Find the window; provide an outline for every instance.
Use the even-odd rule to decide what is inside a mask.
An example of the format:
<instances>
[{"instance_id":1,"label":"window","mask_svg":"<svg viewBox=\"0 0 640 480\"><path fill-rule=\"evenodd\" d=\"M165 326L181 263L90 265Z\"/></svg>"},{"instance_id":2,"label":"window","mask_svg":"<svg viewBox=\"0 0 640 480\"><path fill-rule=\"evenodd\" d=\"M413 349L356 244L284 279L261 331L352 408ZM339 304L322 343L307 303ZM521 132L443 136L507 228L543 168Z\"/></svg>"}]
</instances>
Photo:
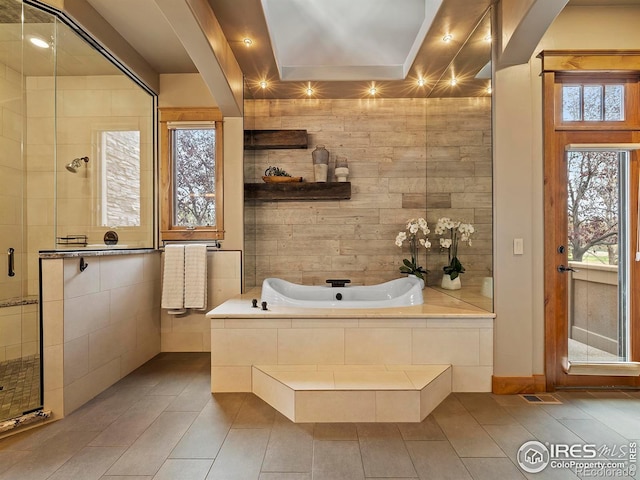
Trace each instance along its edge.
<instances>
[{"instance_id":1,"label":"window","mask_svg":"<svg viewBox=\"0 0 640 480\"><path fill-rule=\"evenodd\" d=\"M162 108L160 112L161 158L161 240L195 240L222 239L224 235L223 225L222 138L222 117L219 109L209 108Z\"/></svg>"},{"instance_id":2,"label":"window","mask_svg":"<svg viewBox=\"0 0 640 480\"><path fill-rule=\"evenodd\" d=\"M562 86L562 121L622 121L625 119L624 114L624 85L618 84L609 85L597 84L592 84L576 85L566 84Z\"/></svg>"},{"instance_id":3,"label":"window","mask_svg":"<svg viewBox=\"0 0 640 480\"><path fill-rule=\"evenodd\" d=\"M98 140L101 169L99 179L100 204L97 210L99 217L97 225L108 227L137 227L141 225L141 207L140 130L103 130L98 133Z\"/></svg>"}]
</instances>

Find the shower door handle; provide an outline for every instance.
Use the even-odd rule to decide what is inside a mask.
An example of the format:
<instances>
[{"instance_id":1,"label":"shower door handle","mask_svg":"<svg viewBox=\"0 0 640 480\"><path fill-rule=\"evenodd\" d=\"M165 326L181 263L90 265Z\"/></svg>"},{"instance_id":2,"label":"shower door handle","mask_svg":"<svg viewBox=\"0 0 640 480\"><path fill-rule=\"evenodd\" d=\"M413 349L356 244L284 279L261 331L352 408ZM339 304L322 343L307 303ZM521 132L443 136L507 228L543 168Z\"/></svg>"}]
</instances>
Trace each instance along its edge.
<instances>
[{"instance_id":1,"label":"shower door handle","mask_svg":"<svg viewBox=\"0 0 640 480\"><path fill-rule=\"evenodd\" d=\"M14 248L10 248L7 250L8 260L8 276L11 277L15 276L15 267L14 258L15 252Z\"/></svg>"}]
</instances>

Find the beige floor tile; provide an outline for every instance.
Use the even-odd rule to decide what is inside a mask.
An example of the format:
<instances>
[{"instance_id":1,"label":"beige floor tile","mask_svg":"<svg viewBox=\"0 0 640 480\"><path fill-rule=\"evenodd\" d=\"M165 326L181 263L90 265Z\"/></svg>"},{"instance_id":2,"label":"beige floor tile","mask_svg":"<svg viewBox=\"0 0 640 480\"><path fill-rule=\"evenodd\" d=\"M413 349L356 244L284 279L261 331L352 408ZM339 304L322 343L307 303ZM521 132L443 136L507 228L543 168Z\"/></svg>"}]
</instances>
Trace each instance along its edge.
<instances>
[{"instance_id":1,"label":"beige floor tile","mask_svg":"<svg viewBox=\"0 0 640 480\"><path fill-rule=\"evenodd\" d=\"M458 455L461 457L505 457L504 453L475 419L467 412L456 415L442 415L434 411L434 417Z\"/></svg>"},{"instance_id":2,"label":"beige floor tile","mask_svg":"<svg viewBox=\"0 0 640 480\"><path fill-rule=\"evenodd\" d=\"M512 424L516 423L515 419L501 406L496 403L491 397L481 393L456 393L456 397L481 425Z\"/></svg>"},{"instance_id":3,"label":"beige floor tile","mask_svg":"<svg viewBox=\"0 0 640 480\"><path fill-rule=\"evenodd\" d=\"M365 475L367 477L407 477L412 478L417 476L410 457L397 425L376 423L374 424L358 424L357 428Z\"/></svg>"},{"instance_id":4,"label":"beige floor tile","mask_svg":"<svg viewBox=\"0 0 640 480\"><path fill-rule=\"evenodd\" d=\"M358 442L352 441L318 441L317 439L314 443L314 452L312 476L314 480L357 480L364 479L364 474L361 455Z\"/></svg>"},{"instance_id":5,"label":"beige floor tile","mask_svg":"<svg viewBox=\"0 0 640 480\"><path fill-rule=\"evenodd\" d=\"M113 475L155 475L173 449L197 416L194 412L164 412L157 419L131 446L109 470L106 474Z\"/></svg>"},{"instance_id":6,"label":"beige floor tile","mask_svg":"<svg viewBox=\"0 0 640 480\"><path fill-rule=\"evenodd\" d=\"M311 473L282 473L280 472L276 473L266 472L260 474L259 480L312 480Z\"/></svg>"},{"instance_id":7,"label":"beige floor tile","mask_svg":"<svg viewBox=\"0 0 640 480\"><path fill-rule=\"evenodd\" d=\"M170 454L170 458L216 458L218 453L245 398L245 394L214 394L210 403L206 405Z\"/></svg>"},{"instance_id":8,"label":"beige floor tile","mask_svg":"<svg viewBox=\"0 0 640 480\"><path fill-rule=\"evenodd\" d=\"M255 395L244 393L211 394L209 390L210 354L165 353L159 355L99 395L82 408L62 420L0 440L0 479L39 480L54 478L119 480L190 479L292 480L364 479L365 473L389 480L402 478L447 479L522 478L513 461L518 448L531 438L555 443L624 442L625 434L638 434L640 397L626 392L557 392L564 404L543 406L524 403L519 396L499 396L487 393L450 394L422 423L357 424L352 422L369 409L375 412L375 397L367 399L368 391L328 392L356 395L355 410L342 398L325 398L310 407L309 413L317 414L332 408L344 414L346 423L293 424ZM548 469L540 473L525 476L531 480L578 480L574 474L566 470ZM357 372L341 369L342 373L352 374ZM120 442L120 446L106 445Z\"/></svg>"},{"instance_id":9,"label":"beige floor tile","mask_svg":"<svg viewBox=\"0 0 640 480\"><path fill-rule=\"evenodd\" d=\"M75 455L57 470L49 479L54 480L80 479L87 480L96 480L100 478L122 454L126 448L124 447L93 447L89 446L84 448Z\"/></svg>"},{"instance_id":10,"label":"beige floor tile","mask_svg":"<svg viewBox=\"0 0 640 480\"><path fill-rule=\"evenodd\" d=\"M79 451L87 445L97 433L91 431L70 433L61 431L44 442L28 456L16 463L3 474L1 478L4 480L40 480L45 479L51 475L59 468L68 461Z\"/></svg>"},{"instance_id":11,"label":"beige floor tile","mask_svg":"<svg viewBox=\"0 0 640 480\"><path fill-rule=\"evenodd\" d=\"M210 384L210 379L205 376L203 377L197 377L192 380L167 408L167 411L189 411L200 412L211 399Z\"/></svg>"},{"instance_id":12,"label":"beige floor tile","mask_svg":"<svg viewBox=\"0 0 640 480\"><path fill-rule=\"evenodd\" d=\"M313 452L313 436L314 424L296 424L281 415L278 414L273 426L261 470L263 472L311 472Z\"/></svg>"},{"instance_id":13,"label":"beige floor tile","mask_svg":"<svg viewBox=\"0 0 640 480\"><path fill-rule=\"evenodd\" d=\"M204 480L210 470L213 460L205 459L167 459L158 472L153 478L153 480Z\"/></svg>"},{"instance_id":14,"label":"beige floor tile","mask_svg":"<svg viewBox=\"0 0 640 480\"><path fill-rule=\"evenodd\" d=\"M459 457L448 441L408 441L406 445L415 468L421 479L438 480L470 480L472 478Z\"/></svg>"},{"instance_id":15,"label":"beige floor tile","mask_svg":"<svg viewBox=\"0 0 640 480\"><path fill-rule=\"evenodd\" d=\"M145 396L136 403L94 439L90 444L92 446L129 446L150 426L167 407L175 397L171 396Z\"/></svg>"},{"instance_id":16,"label":"beige floor tile","mask_svg":"<svg viewBox=\"0 0 640 480\"><path fill-rule=\"evenodd\" d=\"M270 406L253 394L247 394L233 423L232 428L236 429L245 428L251 429L268 428L272 426L275 416L276 411Z\"/></svg>"},{"instance_id":17,"label":"beige floor tile","mask_svg":"<svg viewBox=\"0 0 640 480\"><path fill-rule=\"evenodd\" d=\"M267 427L260 429L231 429L208 475L206 480L245 480L258 478L269 438L270 431Z\"/></svg>"},{"instance_id":18,"label":"beige floor tile","mask_svg":"<svg viewBox=\"0 0 640 480\"><path fill-rule=\"evenodd\" d=\"M428 415L422 422L402 423L398 423L398 427L402 436L405 441L427 440L431 441L442 440L446 440L446 437L432 415Z\"/></svg>"},{"instance_id":19,"label":"beige floor tile","mask_svg":"<svg viewBox=\"0 0 640 480\"><path fill-rule=\"evenodd\" d=\"M358 440L356 424L352 423L316 423L314 430L314 439L319 440Z\"/></svg>"},{"instance_id":20,"label":"beige floor tile","mask_svg":"<svg viewBox=\"0 0 640 480\"><path fill-rule=\"evenodd\" d=\"M493 480L497 478L501 478L513 480L526 479L523 475L513 463L509 459L497 458L463 458L463 462L475 480Z\"/></svg>"}]
</instances>

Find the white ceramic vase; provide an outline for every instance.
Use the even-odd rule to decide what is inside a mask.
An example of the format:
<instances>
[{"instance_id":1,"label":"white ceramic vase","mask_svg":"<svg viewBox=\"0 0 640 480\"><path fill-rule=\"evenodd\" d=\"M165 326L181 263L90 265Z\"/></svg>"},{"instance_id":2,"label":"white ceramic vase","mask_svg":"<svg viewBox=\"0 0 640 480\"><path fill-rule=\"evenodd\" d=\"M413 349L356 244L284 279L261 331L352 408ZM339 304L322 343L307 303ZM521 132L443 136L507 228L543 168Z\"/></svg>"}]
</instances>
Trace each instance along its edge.
<instances>
[{"instance_id":1,"label":"white ceramic vase","mask_svg":"<svg viewBox=\"0 0 640 480\"><path fill-rule=\"evenodd\" d=\"M441 287L441 288L449 290L456 290L461 289L461 281L460 276L457 277L453 280L452 281L449 274L444 274L442 278Z\"/></svg>"}]
</instances>

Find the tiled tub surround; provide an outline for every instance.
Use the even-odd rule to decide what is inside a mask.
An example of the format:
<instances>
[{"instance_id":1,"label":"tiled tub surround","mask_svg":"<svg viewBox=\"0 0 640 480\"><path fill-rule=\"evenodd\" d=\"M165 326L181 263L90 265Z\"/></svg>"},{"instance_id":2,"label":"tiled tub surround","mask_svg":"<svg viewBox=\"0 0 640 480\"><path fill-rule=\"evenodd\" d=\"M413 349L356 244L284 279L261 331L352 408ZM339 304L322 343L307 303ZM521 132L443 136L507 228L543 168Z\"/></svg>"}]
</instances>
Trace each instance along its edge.
<instances>
[{"instance_id":1,"label":"tiled tub surround","mask_svg":"<svg viewBox=\"0 0 640 480\"><path fill-rule=\"evenodd\" d=\"M161 352L207 352L211 350L210 339L210 321L206 316L206 312L199 312L191 309L184 315L169 315L164 308L161 312ZM241 251L210 251L207 256L208 261L207 268L207 287L208 291L207 304L209 309L213 308L227 300L241 294Z\"/></svg>"},{"instance_id":2,"label":"tiled tub surround","mask_svg":"<svg viewBox=\"0 0 640 480\"><path fill-rule=\"evenodd\" d=\"M328 278L350 278L354 284L371 285L396 278L402 259L408 254L393 243L409 218L426 217L432 228L439 217L446 216L472 223L476 229L472 247L460 245L460 258L467 270L462 279L464 286L480 290L484 277L492 276L491 98L452 98L416 99L341 99L245 100L246 128L261 129L306 129L309 136L309 150L270 150L245 152L245 182L260 182L264 171L269 165L280 166L291 174L313 182L312 150L318 144L324 144L331 154L329 180L334 181L333 171L337 154L347 158L352 191L351 200L333 201L283 201L246 203L245 216L246 243L245 258L247 287L260 286L265 277L275 277L308 285L321 285ZM434 246L426 263L421 253L422 263L429 270L428 285L439 285L447 256Z\"/></svg>"},{"instance_id":3,"label":"tiled tub surround","mask_svg":"<svg viewBox=\"0 0 640 480\"><path fill-rule=\"evenodd\" d=\"M44 254L41 260L42 277L44 371L44 408L52 410L53 418L59 418L73 411L160 352L160 254L153 250L136 250L132 251L52 252ZM83 272L78 271L80 255L89 265Z\"/></svg>"},{"instance_id":4,"label":"tiled tub surround","mask_svg":"<svg viewBox=\"0 0 640 480\"><path fill-rule=\"evenodd\" d=\"M263 378L253 365L263 372L270 370L293 371L305 370L310 373L297 379L309 383L316 377L321 382L327 382L327 371L346 372L350 382L366 381L373 385L369 392L384 390L375 386L382 378L375 379L375 372L420 370L420 366L449 365L450 392L490 392L493 367L493 323L494 315L427 287L424 305L387 309L305 309L272 306L267 311L251 308L251 299L260 297L260 289L255 289L224 303L207 314L211 321L211 392L256 392L255 376ZM404 408L395 400L388 404L390 410L382 411L370 397L354 409L372 409L366 417L358 416L359 421L382 421L376 418L393 418L391 414ZM342 392L335 392L331 402L318 403L337 405ZM308 385L302 391L321 390L317 385ZM403 390L402 386L387 385L389 390ZM334 373L333 384L328 390L336 390L337 379ZM342 407L354 410L349 399ZM409 403L416 399L404 398Z\"/></svg>"}]
</instances>

